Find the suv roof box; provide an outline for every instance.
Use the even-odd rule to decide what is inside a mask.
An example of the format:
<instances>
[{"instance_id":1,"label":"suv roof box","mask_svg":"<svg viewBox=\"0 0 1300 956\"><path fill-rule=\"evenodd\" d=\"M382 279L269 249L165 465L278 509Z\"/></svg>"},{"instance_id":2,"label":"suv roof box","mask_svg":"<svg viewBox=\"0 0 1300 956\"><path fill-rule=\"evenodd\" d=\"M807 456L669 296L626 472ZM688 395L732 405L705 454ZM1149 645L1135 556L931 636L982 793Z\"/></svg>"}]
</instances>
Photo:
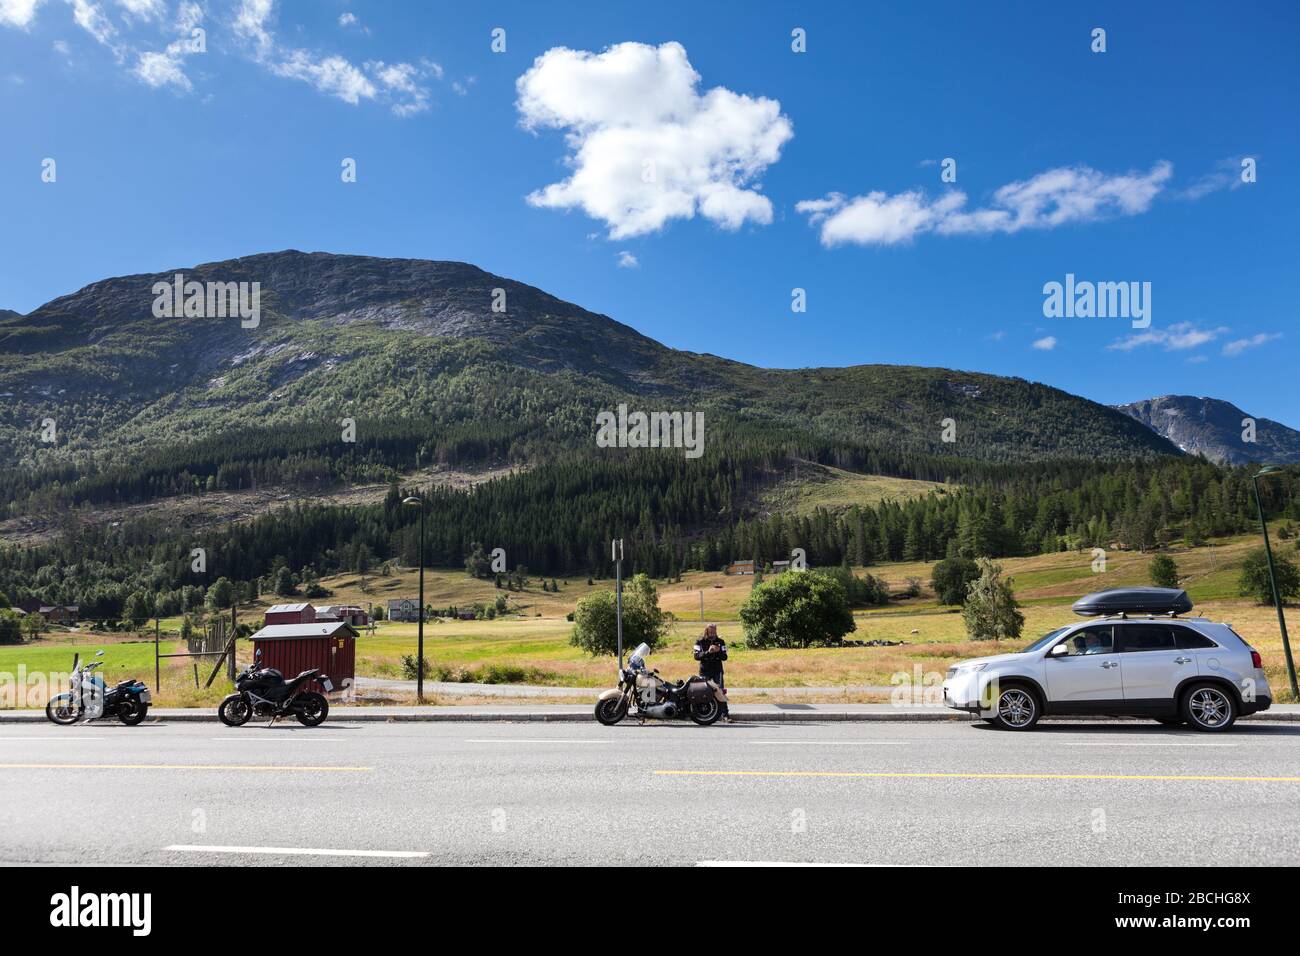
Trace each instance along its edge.
<instances>
[{"instance_id":1,"label":"suv roof box","mask_svg":"<svg viewBox=\"0 0 1300 956\"><path fill-rule=\"evenodd\" d=\"M1163 614L1179 614L1191 611L1193 604L1184 590L1172 588L1142 587L1108 589L1087 595L1072 604L1074 612L1082 616L1091 616L1130 613Z\"/></svg>"}]
</instances>

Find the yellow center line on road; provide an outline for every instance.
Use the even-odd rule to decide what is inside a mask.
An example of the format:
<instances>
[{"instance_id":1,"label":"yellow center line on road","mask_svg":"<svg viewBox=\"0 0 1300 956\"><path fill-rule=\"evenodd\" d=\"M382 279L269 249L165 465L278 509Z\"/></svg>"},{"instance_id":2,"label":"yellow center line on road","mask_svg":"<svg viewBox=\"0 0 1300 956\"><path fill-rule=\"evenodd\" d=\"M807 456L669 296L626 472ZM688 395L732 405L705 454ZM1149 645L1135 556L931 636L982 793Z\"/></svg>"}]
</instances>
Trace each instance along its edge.
<instances>
[{"instance_id":1,"label":"yellow center line on road","mask_svg":"<svg viewBox=\"0 0 1300 956\"><path fill-rule=\"evenodd\" d=\"M321 766L209 764L106 764L84 763L0 763L0 771L8 769L62 769L85 770L171 770L293 772L369 772L373 768L357 766Z\"/></svg>"},{"instance_id":2,"label":"yellow center line on road","mask_svg":"<svg viewBox=\"0 0 1300 956\"><path fill-rule=\"evenodd\" d=\"M1004 773L954 772L863 772L841 771L735 771L713 770L654 770L654 775L681 776L822 778L896 778L994 780L1082 780L1107 781L1243 782L1283 782L1300 783L1300 776L1179 775L1125 774Z\"/></svg>"}]
</instances>

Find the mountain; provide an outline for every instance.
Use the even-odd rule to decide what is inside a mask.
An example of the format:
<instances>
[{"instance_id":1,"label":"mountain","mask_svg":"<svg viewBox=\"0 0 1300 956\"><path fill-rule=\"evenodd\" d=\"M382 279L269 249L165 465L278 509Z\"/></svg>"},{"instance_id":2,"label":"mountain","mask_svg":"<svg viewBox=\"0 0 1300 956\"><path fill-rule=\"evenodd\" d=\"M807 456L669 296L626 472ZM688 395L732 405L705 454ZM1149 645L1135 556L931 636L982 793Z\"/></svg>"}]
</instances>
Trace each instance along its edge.
<instances>
[{"instance_id":1,"label":"mountain","mask_svg":"<svg viewBox=\"0 0 1300 956\"><path fill-rule=\"evenodd\" d=\"M1300 432L1274 421L1250 416L1232 403L1218 399L1190 396L1168 395L1113 407L1147 426L1190 454L1200 454L1218 463L1243 464L1250 462L1280 464L1300 462ZM1242 440L1247 431L1243 420L1254 417L1255 421L1255 442Z\"/></svg>"},{"instance_id":2,"label":"mountain","mask_svg":"<svg viewBox=\"0 0 1300 956\"><path fill-rule=\"evenodd\" d=\"M21 318L21 314L12 310L4 309L0 309L0 323L8 320Z\"/></svg>"},{"instance_id":3,"label":"mountain","mask_svg":"<svg viewBox=\"0 0 1300 956\"><path fill-rule=\"evenodd\" d=\"M411 466L452 446L499 462L594 448L595 413L626 401L635 410L704 411L709 441L724 441L745 432L946 457L1015 462L1069 457L1124 458L1178 453L1174 446L1120 412L1047 386L1013 378L935 368L877 365L789 370L763 369L711 355L673 350L614 320L465 263L285 251L97 282L22 315L0 317L0 475L37 466L60 481L167 449L173 472L204 442L213 460L257 446L261 455L353 453L339 444L343 420L351 418L376 467L410 451ZM156 317L154 285L170 282L178 271L190 282L260 282L260 322L245 329L237 317ZM53 418L58 442L40 442L37 423ZM956 442L941 441L942 419L955 421Z\"/></svg>"}]
</instances>

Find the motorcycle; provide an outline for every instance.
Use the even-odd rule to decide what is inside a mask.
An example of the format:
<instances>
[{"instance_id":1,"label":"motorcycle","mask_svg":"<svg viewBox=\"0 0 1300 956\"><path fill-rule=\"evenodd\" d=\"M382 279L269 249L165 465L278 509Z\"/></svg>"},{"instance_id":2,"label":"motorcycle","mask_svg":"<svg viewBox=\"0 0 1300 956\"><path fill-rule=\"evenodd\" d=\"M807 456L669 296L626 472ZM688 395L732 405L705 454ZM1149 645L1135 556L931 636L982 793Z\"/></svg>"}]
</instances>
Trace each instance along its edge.
<instances>
[{"instance_id":1,"label":"motorcycle","mask_svg":"<svg viewBox=\"0 0 1300 956\"><path fill-rule=\"evenodd\" d=\"M618 723L630 713L642 722L648 719L689 719L702 726L712 725L720 718L727 691L713 681L697 675L685 681L670 682L660 677L658 670L647 669L645 659L651 652L648 644L642 643L633 651L626 668L619 667L619 687L602 692L595 708L595 717L602 725L611 726Z\"/></svg>"},{"instance_id":2,"label":"motorcycle","mask_svg":"<svg viewBox=\"0 0 1300 956\"><path fill-rule=\"evenodd\" d=\"M229 695L219 705L218 716L223 723L231 727L241 726L254 716L270 718L271 725L279 719L292 714L303 726L316 727L327 718L329 707L327 699L320 693L303 690L313 679L328 692L333 690L333 684L327 676L321 674L319 668L304 671L291 680L286 681L282 673L274 668L261 667L261 655L259 650L254 661L237 676L235 682L236 692Z\"/></svg>"},{"instance_id":3,"label":"motorcycle","mask_svg":"<svg viewBox=\"0 0 1300 956\"><path fill-rule=\"evenodd\" d=\"M143 682L132 679L121 681L110 690L94 671L103 665L103 649L97 651L92 660L83 664L79 654L74 655L74 665L71 677L71 690L54 696L46 705L46 716L53 723L65 726L102 717L116 717L123 725L136 726L144 720L151 702L150 692Z\"/></svg>"}]
</instances>

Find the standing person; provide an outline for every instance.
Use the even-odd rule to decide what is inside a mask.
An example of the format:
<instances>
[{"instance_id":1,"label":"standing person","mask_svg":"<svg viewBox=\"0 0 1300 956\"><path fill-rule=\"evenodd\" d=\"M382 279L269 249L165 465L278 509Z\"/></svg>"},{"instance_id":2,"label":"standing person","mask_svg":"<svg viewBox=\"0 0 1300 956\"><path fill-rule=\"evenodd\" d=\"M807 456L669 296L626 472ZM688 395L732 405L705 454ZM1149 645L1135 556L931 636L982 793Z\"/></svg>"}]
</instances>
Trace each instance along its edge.
<instances>
[{"instance_id":1,"label":"standing person","mask_svg":"<svg viewBox=\"0 0 1300 956\"><path fill-rule=\"evenodd\" d=\"M694 644L694 657L700 664L700 675L715 682L721 687L725 688L723 662L728 659L725 642L719 637L715 624L708 624L701 638ZM729 704L724 701L721 706L722 718L728 722L732 722L729 712Z\"/></svg>"}]
</instances>

